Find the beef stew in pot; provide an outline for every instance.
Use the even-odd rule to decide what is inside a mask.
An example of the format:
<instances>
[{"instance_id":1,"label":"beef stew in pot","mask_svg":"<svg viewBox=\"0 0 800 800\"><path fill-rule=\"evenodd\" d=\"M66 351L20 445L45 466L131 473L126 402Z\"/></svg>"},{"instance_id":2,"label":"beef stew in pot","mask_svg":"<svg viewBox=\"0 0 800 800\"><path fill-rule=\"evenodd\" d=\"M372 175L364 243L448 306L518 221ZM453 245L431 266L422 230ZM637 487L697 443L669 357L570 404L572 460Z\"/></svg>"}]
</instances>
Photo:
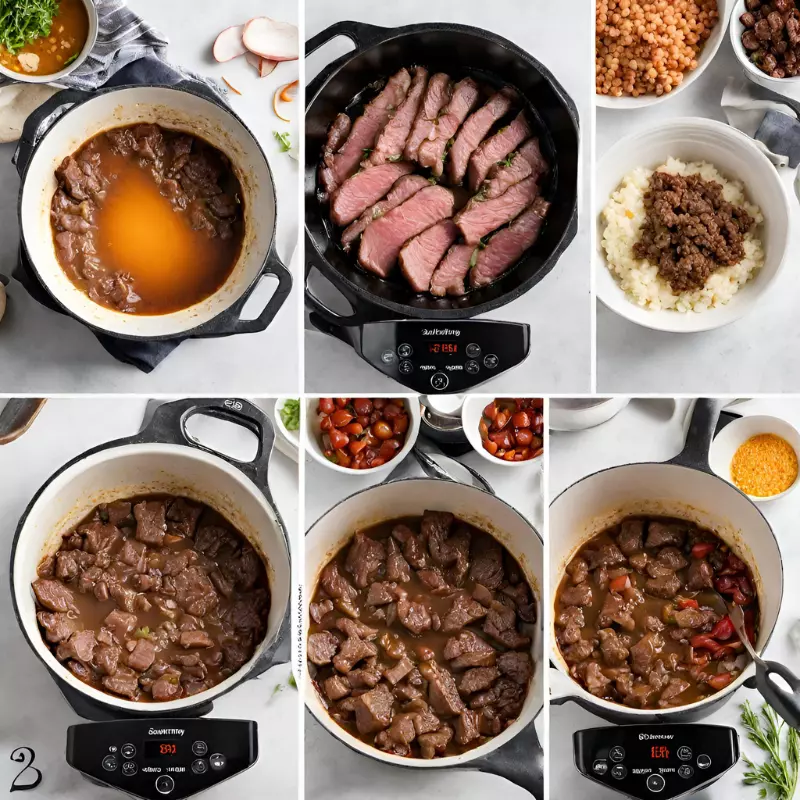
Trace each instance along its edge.
<instances>
[{"instance_id":1,"label":"beef stew in pot","mask_svg":"<svg viewBox=\"0 0 800 800\"><path fill-rule=\"evenodd\" d=\"M713 590L743 608L748 638L755 644L759 622L759 606L754 581L748 566L713 532L684 519L636 516L626 518L595 536L580 549L567 568L556 595L555 620L557 644L573 678L589 692L602 699L640 709L666 709L701 701L730 684L739 676L749 660L729 616L720 614L720 603Z\"/></svg>"},{"instance_id":2,"label":"beef stew in pot","mask_svg":"<svg viewBox=\"0 0 800 800\"><path fill-rule=\"evenodd\" d=\"M133 700L164 702L198 694L223 681L249 661L266 634L271 593L265 565L260 555L224 517L209 507L182 497L151 495L100 504L78 524L66 532L58 552L43 559L38 568L38 579L32 583L42 636L55 655L76 677L98 690Z\"/></svg>"},{"instance_id":3,"label":"beef stew in pot","mask_svg":"<svg viewBox=\"0 0 800 800\"><path fill-rule=\"evenodd\" d=\"M397 518L357 532L324 568L311 601L307 655L311 675L322 702L336 723L365 743L398 756L427 759L464 753L495 737L519 717L534 669L526 627L537 621L535 598L519 564L495 538L447 512L426 511L422 517Z\"/></svg>"},{"instance_id":4,"label":"beef stew in pot","mask_svg":"<svg viewBox=\"0 0 800 800\"><path fill-rule=\"evenodd\" d=\"M224 154L199 137L150 123L105 130L62 161L56 172L58 186L51 203L51 223L57 260L71 282L98 304L123 313L158 315L183 310L209 297L225 283L239 257L244 237L243 191L230 162Z\"/></svg>"}]
</instances>

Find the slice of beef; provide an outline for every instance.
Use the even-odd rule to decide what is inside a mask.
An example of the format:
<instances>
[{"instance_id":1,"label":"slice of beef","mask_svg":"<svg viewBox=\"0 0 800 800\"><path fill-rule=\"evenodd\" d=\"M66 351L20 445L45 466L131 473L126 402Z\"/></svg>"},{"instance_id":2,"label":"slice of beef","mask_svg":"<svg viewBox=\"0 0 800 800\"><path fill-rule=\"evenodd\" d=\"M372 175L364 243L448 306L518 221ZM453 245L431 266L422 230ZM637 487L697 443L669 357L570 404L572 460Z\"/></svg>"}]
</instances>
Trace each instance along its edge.
<instances>
[{"instance_id":1,"label":"slice of beef","mask_svg":"<svg viewBox=\"0 0 800 800\"><path fill-rule=\"evenodd\" d=\"M322 587L329 596L335 599L353 599L359 594L346 577L339 573L338 566L335 562L330 562L324 569L320 577L320 583Z\"/></svg>"},{"instance_id":2,"label":"slice of beef","mask_svg":"<svg viewBox=\"0 0 800 800\"><path fill-rule=\"evenodd\" d=\"M448 633L454 632L486 616L487 610L484 606L473 599L469 596L463 593L459 593L454 598L450 608L442 620L441 632Z\"/></svg>"},{"instance_id":3,"label":"slice of beef","mask_svg":"<svg viewBox=\"0 0 800 800\"><path fill-rule=\"evenodd\" d=\"M492 166L503 160L531 135L531 130L524 111L521 111L511 123L483 142L479 146L470 157L468 171L468 185L471 191L478 191Z\"/></svg>"},{"instance_id":4,"label":"slice of beef","mask_svg":"<svg viewBox=\"0 0 800 800\"><path fill-rule=\"evenodd\" d=\"M384 163L362 170L345 180L331 197L330 212L331 219L336 225L345 226L357 219L365 210L384 197L398 179L412 172L414 167L411 162L400 161L393 163Z\"/></svg>"},{"instance_id":5,"label":"slice of beef","mask_svg":"<svg viewBox=\"0 0 800 800\"><path fill-rule=\"evenodd\" d=\"M660 653L664 646L664 641L661 635L656 632L648 632L635 644L630 649L631 667L634 674L647 676L652 669L656 656Z\"/></svg>"},{"instance_id":6,"label":"slice of beef","mask_svg":"<svg viewBox=\"0 0 800 800\"><path fill-rule=\"evenodd\" d=\"M376 165L389 161L395 161L401 158L412 127L419 111L428 81L428 72L426 68L417 65L414 70L414 76L407 94L394 115L387 123L377 139L375 146L369 158L370 163Z\"/></svg>"},{"instance_id":7,"label":"slice of beef","mask_svg":"<svg viewBox=\"0 0 800 800\"><path fill-rule=\"evenodd\" d=\"M36 598L41 605L50 610L56 612L63 612L77 611L74 601L74 596L71 590L58 580L46 578L38 578L32 585Z\"/></svg>"},{"instance_id":8,"label":"slice of beef","mask_svg":"<svg viewBox=\"0 0 800 800\"><path fill-rule=\"evenodd\" d=\"M386 558L385 548L381 542L368 536L359 530L354 536L346 558L345 567L349 573L353 576L356 587L363 589L367 587L376 577Z\"/></svg>"},{"instance_id":9,"label":"slice of beef","mask_svg":"<svg viewBox=\"0 0 800 800\"><path fill-rule=\"evenodd\" d=\"M181 572L173 578L176 590L176 602L188 613L195 616L204 616L216 607L219 602L219 597L213 584L205 573L198 567L193 566Z\"/></svg>"},{"instance_id":10,"label":"slice of beef","mask_svg":"<svg viewBox=\"0 0 800 800\"><path fill-rule=\"evenodd\" d=\"M440 177L443 173L447 144L456 134L462 124L479 100L480 92L478 85L470 78L464 78L455 85L452 96L448 104L442 110L436 122L434 135L421 143L417 155L417 159L421 166L430 168L434 176Z\"/></svg>"},{"instance_id":11,"label":"slice of beef","mask_svg":"<svg viewBox=\"0 0 800 800\"><path fill-rule=\"evenodd\" d=\"M430 287L433 274L448 249L458 237L459 233L458 229L450 219L446 219L427 229L410 240L404 245L399 254L398 259L402 273L415 292L426 292Z\"/></svg>"},{"instance_id":12,"label":"slice of beef","mask_svg":"<svg viewBox=\"0 0 800 800\"><path fill-rule=\"evenodd\" d=\"M697 591L707 588L713 588L713 570L708 562L704 559L692 559L687 572L687 589Z\"/></svg>"},{"instance_id":13,"label":"slice of beef","mask_svg":"<svg viewBox=\"0 0 800 800\"><path fill-rule=\"evenodd\" d=\"M467 244L477 246L483 237L520 215L537 196L537 180L530 177L511 187L501 196L490 200L480 199L479 195L473 198L462 211L458 212L454 218ZM512 239L501 239L507 243L501 248L493 250L499 262L500 253L505 255L504 262L510 254L517 252L521 242L519 233ZM490 270L485 266L479 274L489 274ZM514 242L517 246L512 249L509 242ZM497 263L490 272L496 271ZM524 232L530 229L525 225ZM477 255L479 262L481 254ZM495 262L493 257L490 262ZM513 261L504 266L509 266Z\"/></svg>"},{"instance_id":14,"label":"slice of beef","mask_svg":"<svg viewBox=\"0 0 800 800\"><path fill-rule=\"evenodd\" d=\"M105 617L104 622L105 627L109 629L119 644L124 644L130 632L134 630L138 623L138 619L136 615L132 613L125 612L115 608Z\"/></svg>"},{"instance_id":15,"label":"slice of beef","mask_svg":"<svg viewBox=\"0 0 800 800\"><path fill-rule=\"evenodd\" d=\"M166 702L177 697L181 693L180 674L179 670L171 669L159 677L152 685L151 690L154 701L161 702Z\"/></svg>"},{"instance_id":16,"label":"slice of beef","mask_svg":"<svg viewBox=\"0 0 800 800\"><path fill-rule=\"evenodd\" d=\"M326 694L331 701L337 701L350 694L351 688L347 680L341 676L336 675L326 679L323 683L323 687Z\"/></svg>"},{"instance_id":17,"label":"slice of beef","mask_svg":"<svg viewBox=\"0 0 800 800\"><path fill-rule=\"evenodd\" d=\"M98 522L93 522L79 528L79 533L85 535L85 542L84 549L90 553L96 554L103 552L109 552L122 538L122 533L115 525Z\"/></svg>"},{"instance_id":18,"label":"slice of beef","mask_svg":"<svg viewBox=\"0 0 800 800\"><path fill-rule=\"evenodd\" d=\"M583 583L576 586L566 588L560 595L560 600L564 605L571 606L578 606L582 607L591 605L593 601L593 593L591 585L587 583Z\"/></svg>"},{"instance_id":19,"label":"slice of beef","mask_svg":"<svg viewBox=\"0 0 800 800\"><path fill-rule=\"evenodd\" d=\"M430 630L432 626L432 620L430 612L423 603L412 601L406 597L402 597L397 602L397 617L401 624L415 635L420 635L426 630Z\"/></svg>"},{"instance_id":20,"label":"slice of beef","mask_svg":"<svg viewBox=\"0 0 800 800\"><path fill-rule=\"evenodd\" d=\"M453 211L454 199L450 191L440 186L428 186L368 226L362 235L358 259L360 264L366 269L382 277L388 277L405 242L438 222L451 216Z\"/></svg>"},{"instance_id":21,"label":"slice of beef","mask_svg":"<svg viewBox=\"0 0 800 800\"><path fill-rule=\"evenodd\" d=\"M599 567L611 567L625 563L626 559L620 549L613 543L600 545L600 547L584 550L583 557L586 561L589 569L594 570Z\"/></svg>"},{"instance_id":22,"label":"slice of beef","mask_svg":"<svg viewBox=\"0 0 800 800\"><path fill-rule=\"evenodd\" d=\"M479 722L479 712L466 709L458 717L455 724L455 741L461 745L465 745L480 737Z\"/></svg>"},{"instance_id":23,"label":"slice of beef","mask_svg":"<svg viewBox=\"0 0 800 800\"><path fill-rule=\"evenodd\" d=\"M351 671L359 661L372 657L377 655L377 646L370 642L366 642L356 637L350 637L341 644L338 654L333 657L333 665L340 673L347 673Z\"/></svg>"},{"instance_id":24,"label":"slice of beef","mask_svg":"<svg viewBox=\"0 0 800 800\"><path fill-rule=\"evenodd\" d=\"M179 639L179 644L186 649L203 648L214 647L214 642L206 631L202 630L187 630L181 632Z\"/></svg>"},{"instance_id":25,"label":"slice of beef","mask_svg":"<svg viewBox=\"0 0 800 800\"><path fill-rule=\"evenodd\" d=\"M613 667L620 666L626 663L629 654L629 650L622 642L616 632L611 628L605 628L598 631L598 637L600 640L600 647L606 664Z\"/></svg>"},{"instance_id":26,"label":"slice of beef","mask_svg":"<svg viewBox=\"0 0 800 800\"><path fill-rule=\"evenodd\" d=\"M56 655L60 660L75 659L88 665L92 660L96 644L96 638L94 630L82 630L72 634L68 640L60 643L56 650Z\"/></svg>"},{"instance_id":27,"label":"slice of beef","mask_svg":"<svg viewBox=\"0 0 800 800\"><path fill-rule=\"evenodd\" d=\"M364 211L359 218L349 225L343 232L341 238L341 243L346 253L350 249L352 242L358 238L372 221L378 219L407 200L421 189L430 186L429 180L420 175L405 175L398 180L383 199Z\"/></svg>"},{"instance_id":28,"label":"slice of beef","mask_svg":"<svg viewBox=\"0 0 800 800\"><path fill-rule=\"evenodd\" d=\"M491 537L479 537L474 543L471 550L471 565L469 573L470 579L492 591L498 589L504 578L503 555L501 545Z\"/></svg>"},{"instance_id":29,"label":"slice of beef","mask_svg":"<svg viewBox=\"0 0 800 800\"><path fill-rule=\"evenodd\" d=\"M621 595L609 592L605 597L604 603L598 618L598 625L603 628L607 627L611 627L612 623L616 623L628 631L632 631L635 626L635 622L631 614L631 610Z\"/></svg>"},{"instance_id":30,"label":"slice of beef","mask_svg":"<svg viewBox=\"0 0 800 800\"><path fill-rule=\"evenodd\" d=\"M334 606L330 600L326 599L316 603L311 603L309 607L309 613L314 622L320 624L325 615L333 611ZM213 572L211 578L213 579Z\"/></svg>"},{"instance_id":31,"label":"slice of beef","mask_svg":"<svg viewBox=\"0 0 800 800\"><path fill-rule=\"evenodd\" d=\"M377 96L365 106L362 115L355 120L344 143L337 151L327 158L328 163L324 163L320 173L320 178L324 189L329 195L356 171L364 156L364 151L372 149L379 134L405 97L411 83L411 76L404 67L389 79Z\"/></svg>"},{"instance_id":32,"label":"slice of beef","mask_svg":"<svg viewBox=\"0 0 800 800\"><path fill-rule=\"evenodd\" d=\"M407 562L416 570L423 569L427 566L427 550L421 536L418 536L405 525L395 525L392 531L392 536L403 544L403 555Z\"/></svg>"},{"instance_id":33,"label":"slice of beef","mask_svg":"<svg viewBox=\"0 0 800 800\"><path fill-rule=\"evenodd\" d=\"M415 730L418 736L438 730L441 726L441 721L433 712L424 700L419 699L413 701L415 713L414 720Z\"/></svg>"},{"instance_id":34,"label":"slice of beef","mask_svg":"<svg viewBox=\"0 0 800 800\"><path fill-rule=\"evenodd\" d=\"M424 734L418 737L417 741L420 746L421 756L426 759L432 759L438 754L442 754L446 751L447 747L453 736L453 729L445 724L438 730L434 732Z\"/></svg>"},{"instance_id":35,"label":"slice of beef","mask_svg":"<svg viewBox=\"0 0 800 800\"><path fill-rule=\"evenodd\" d=\"M693 608L689 607L682 610L675 611L673 617L676 625L680 628L687 628L709 630L720 618L718 614L713 610L709 608Z\"/></svg>"},{"instance_id":36,"label":"slice of beef","mask_svg":"<svg viewBox=\"0 0 800 800\"><path fill-rule=\"evenodd\" d=\"M481 188L481 192L489 199L500 196L513 185L530 176L535 177L539 183L548 170L548 165L541 152L538 139L532 138L524 143L521 148L510 155L507 159L492 166Z\"/></svg>"},{"instance_id":37,"label":"slice of beef","mask_svg":"<svg viewBox=\"0 0 800 800\"><path fill-rule=\"evenodd\" d=\"M375 738L375 745L380 749L402 756L409 756L411 752L410 744L416 736L416 731L414 725L414 714L402 713L394 716L388 729L379 732Z\"/></svg>"},{"instance_id":38,"label":"slice of beef","mask_svg":"<svg viewBox=\"0 0 800 800\"><path fill-rule=\"evenodd\" d=\"M445 256L438 265L432 275L429 290L433 295L441 297L446 295L459 296L466 294L464 281L470 269L475 251L475 247L462 244L455 244L449 248Z\"/></svg>"},{"instance_id":39,"label":"slice of beef","mask_svg":"<svg viewBox=\"0 0 800 800\"><path fill-rule=\"evenodd\" d=\"M374 658L370 658L363 667L352 670L347 674L347 679L348 683L352 689L370 689L375 687L380 681L382 677L381 671Z\"/></svg>"},{"instance_id":40,"label":"slice of beef","mask_svg":"<svg viewBox=\"0 0 800 800\"><path fill-rule=\"evenodd\" d=\"M414 669L414 665L408 657L403 656L398 662L391 667L384 670L383 674L386 679L394 686L404 678Z\"/></svg>"},{"instance_id":41,"label":"slice of beef","mask_svg":"<svg viewBox=\"0 0 800 800\"><path fill-rule=\"evenodd\" d=\"M352 125L352 121L348 115L344 113L339 113L335 118L328 131L328 135L324 146L322 155L323 167L331 168L333 165L333 158L335 154L341 147L344 143L351 130ZM327 178L321 174L321 181L325 186Z\"/></svg>"},{"instance_id":42,"label":"slice of beef","mask_svg":"<svg viewBox=\"0 0 800 800\"><path fill-rule=\"evenodd\" d=\"M54 613L39 611L36 615L39 623L45 630L46 639L50 642L57 643L69 639L72 634L77 630L78 622L68 614L59 612Z\"/></svg>"},{"instance_id":43,"label":"slice of beef","mask_svg":"<svg viewBox=\"0 0 800 800\"><path fill-rule=\"evenodd\" d=\"M645 591L650 594L661 598L670 599L674 597L681 588L682 584L680 579L673 571L659 577L648 579L645 583Z\"/></svg>"},{"instance_id":44,"label":"slice of beef","mask_svg":"<svg viewBox=\"0 0 800 800\"><path fill-rule=\"evenodd\" d=\"M466 174L469 162L469 158L489 132L494 124L511 110L515 92L505 89L494 94L483 106L468 117L458 132L449 154L448 177L452 184L460 184Z\"/></svg>"},{"instance_id":45,"label":"slice of beef","mask_svg":"<svg viewBox=\"0 0 800 800\"><path fill-rule=\"evenodd\" d=\"M138 675L133 671L127 668L119 668L113 675L109 675L102 678L103 685L110 691L114 693L134 700L138 694L139 689L138 682Z\"/></svg>"},{"instance_id":46,"label":"slice of beef","mask_svg":"<svg viewBox=\"0 0 800 800\"><path fill-rule=\"evenodd\" d=\"M472 667L495 666L497 652L492 645L472 631L464 630L458 636L448 639L443 650L444 658L451 662L451 666L455 671Z\"/></svg>"},{"instance_id":47,"label":"slice of beef","mask_svg":"<svg viewBox=\"0 0 800 800\"><path fill-rule=\"evenodd\" d=\"M373 641L377 636L378 630L370 627L359 621L346 618L341 618L336 621L336 628L343 632L348 636L361 638L367 641Z\"/></svg>"},{"instance_id":48,"label":"slice of beef","mask_svg":"<svg viewBox=\"0 0 800 800\"><path fill-rule=\"evenodd\" d=\"M516 628L516 614L514 609L498 601L492 603L483 626L483 631L489 636L510 649L519 649L530 645L530 638L521 634Z\"/></svg>"},{"instance_id":49,"label":"slice of beef","mask_svg":"<svg viewBox=\"0 0 800 800\"><path fill-rule=\"evenodd\" d=\"M115 675L119 664L119 660L122 653L122 648L116 645L102 644L95 649L94 658L94 662L101 673L107 675Z\"/></svg>"},{"instance_id":50,"label":"slice of beef","mask_svg":"<svg viewBox=\"0 0 800 800\"><path fill-rule=\"evenodd\" d=\"M499 676L500 672L498 668L494 667L478 667L467 670L462 676L459 683L459 691L463 694L469 694L488 689Z\"/></svg>"},{"instance_id":51,"label":"slice of beef","mask_svg":"<svg viewBox=\"0 0 800 800\"><path fill-rule=\"evenodd\" d=\"M389 581L396 582L408 582L411 578L411 571L410 566L404 557L395 539L391 537L386 542L386 551L387 555L386 564L386 574Z\"/></svg>"},{"instance_id":52,"label":"slice of beef","mask_svg":"<svg viewBox=\"0 0 800 800\"><path fill-rule=\"evenodd\" d=\"M563 655L568 664L572 664L579 663L589 658L592 654L594 650L594 645L589 641L581 639L562 650Z\"/></svg>"},{"instance_id":53,"label":"slice of beef","mask_svg":"<svg viewBox=\"0 0 800 800\"><path fill-rule=\"evenodd\" d=\"M147 544L159 546L163 544L166 527L166 505L164 501L143 501L135 505L133 509L134 515L137 522L136 533L136 539Z\"/></svg>"},{"instance_id":54,"label":"slice of beef","mask_svg":"<svg viewBox=\"0 0 800 800\"><path fill-rule=\"evenodd\" d=\"M682 547L686 538L689 528L689 524L681 522L662 522L658 520L651 520L648 525L646 541L645 546L649 548L661 547L667 545L678 547Z\"/></svg>"},{"instance_id":55,"label":"slice of beef","mask_svg":"<svg viewBox=\"0 0 800 800\"><path fill-rule=\"evenodd\" d=\"M580 672L584 680L587 690L595 696L602 697L605 695L606 688L612 681L604 675L599 665L595 662L590 662L582 666Z\"/></svg>"},{"instance_id":56,"label":"slice of beef","mask_svg":"<svg viewBox=\"0 0 800 800\"><path fill-rule=\"evenodd\" d=\"M171 502L166 514L168 531L175 535L179 535L185 538L193 538L195 534L197 523L203 511L203 507L189 502L183 498L178 497ZM121 524L121 522L115 522L111 513L111 506L109 506L109 513L110 521L114 524ZM129 511L131 504L126 502Z\"/></svg>"},{"instance_id":57,"label":"slice of beef","mask_svg":"<svg viewBox=\"0 0 800 800\"><path fill-rule=\"evenodd\" d=\"M617 542L620 549L627 557L643 549L643 540L645 521L640 519L628 519L623 521L620 527L620 532L617 538Z\"/></svg>"},{"instance_id":58,"label":"slice of beef","mask_svg":"<svg viewBox=\"0 0 800 800\"><path fill-rule=\"evenodd\" d=\"M497 656L497 666L502 674L521 685L526 686L532 677L533 671L533 667L530 654L522 652L505 652Z\"/></svg>"},{"instance_id":59,"label":"slice of beef","mask_svg":"<svg viewBox=\"0 0 800 800\"><path fill-rule=\"evenodd\" d=\"M670 680L668 685L663 690L659 698L659 708L666 708L675 705L680 705L683 703L678 697L690 687L690 683L682 678L675 677Z\"/></svg>"},{"instance_id":60,"label":"slice of beef","mask_svg":"<svg viewBox=\"0 0 800 800\"><path fill-rule=\"evenodd\" d=\"M128 666L140 672L144 672L153 664L156 654L156 648L153 642L143 638L137 640L135 647L128 657Z\"/></svg>"},{"instance_id":61,"label":"slice of beef","mask_svg":"<svg viewBox=\"0 0 800 800\"><path fill-rule=\"evenodd\" d=\"M394 698L386 684L380 683L374 688L357 697L354 704L356 723L359 733L363 735L376 732L387 728L391 723Z\"/></svg>"},{"instance_id":62,"label":"slice of beef","mask_svg":"<svg viewBox=\"0 0 800 800\"><path fill-rule=\"evenodd\" d=\"M308 659L314 663L320 666L331 662L335 654L338 652L340 641L334 634L329 631L323 631L323 632L311 634L308 638L307 645Z\"/></svg>"},{"instance_id":63,"label":"slice of beef","mask_svg":"<svg viewBox=\"0 0 800 800\"><path fill-rule=\"evenodd\" d=\"M582 557L576 557L567 565L566 570L570 578L570 581L574 586L584 582L588 578L589 572L589 568L587 563Z\"/></svg>"},{"instance_id":64,"label":"slice of beef","mask_svg":"<svg viewBox=\"0 0 800 800\"><path fill-rule=\"evenodd\" d=\"M464 704L459 695L455 681L449 670L433 661L427 661L420 664L419 670L428 682L428 691L431 707L438 714L445 716L452 716L461 713L465 708Z\"/></svg>"},{"instance_id":65,"label":"slice of beef","mask_svg":"<svg viewBox=\"0 0 800 800\"><path fill-rule=\"evenodd\" d=\"M366 605L375 606L386 605L395 601L397 598L396 594L397 584L392 582L373 582L370 586L365 602Z\"/></svg>"},{"instance_id":66,"label":"slice of beef","mask_svg":"<svg viewBox=\"0 0 800 800\"><path fill-rule=\"evenodd\" d=\"M415 119L404 149L404 157L408 160L416 160L419 148L423 141L430 138L434 134L436 121L442 108L449 102L452 92L452 88L449 76L443 73L436 73L430 78L422 102L421 106Z\"/></svg>"}]
</instances>

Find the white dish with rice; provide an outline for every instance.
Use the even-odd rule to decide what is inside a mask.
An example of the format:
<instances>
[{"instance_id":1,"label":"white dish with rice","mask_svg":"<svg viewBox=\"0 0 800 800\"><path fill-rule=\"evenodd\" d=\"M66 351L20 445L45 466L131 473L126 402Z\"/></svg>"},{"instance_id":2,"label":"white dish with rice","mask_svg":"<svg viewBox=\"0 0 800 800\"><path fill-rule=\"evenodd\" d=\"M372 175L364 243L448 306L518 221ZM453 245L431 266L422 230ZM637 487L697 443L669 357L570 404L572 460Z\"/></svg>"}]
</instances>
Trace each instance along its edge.
<instances>
[{"instance_id":1,"label":"white dish with rice","mask_svg":"<svg viewBox=\"0 0 800 800\"><path fill-rule=\"evenodd\" d=\"M788 248L789 220L789 199L775 168L747 136L717 121L690 118L666 121L657 127L621 140L601 157L597 170L595 211L597 221L596 280L597 295L607 307L629 320L649 328L673 332L696 332L728 325L754 307L777 276ZM738 264L714 271L702 289L676 295L654 265L633 255L633 246L638 240L644 214L643 197L653 170L666 166L666 171L685 174L700 172L703 179L722 182L724 198L745 207L758 224L744 236L745 257Z\"/></svg>"}]
</instances>

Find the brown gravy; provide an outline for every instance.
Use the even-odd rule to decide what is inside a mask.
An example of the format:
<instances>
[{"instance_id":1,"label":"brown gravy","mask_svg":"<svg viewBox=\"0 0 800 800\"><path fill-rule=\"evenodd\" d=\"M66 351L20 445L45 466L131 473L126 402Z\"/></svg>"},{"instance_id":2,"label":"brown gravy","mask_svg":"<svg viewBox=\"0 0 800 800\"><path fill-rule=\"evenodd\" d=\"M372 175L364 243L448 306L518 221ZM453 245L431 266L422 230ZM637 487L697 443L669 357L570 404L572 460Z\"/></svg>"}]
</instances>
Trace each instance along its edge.
<instances>
[{"instance_id":1,"label":"brown gravy","mask_svg":"<svg viewBox=\"0 0 800 800\"><path fill-rule=\"evenodd\" d=\"M57 73L67 66L79 55L87 40L89 29L89 19L82 0L60 0L57 13L53 19L49 36L39 38L27 44L14 55L0 44L0 64L6 68L22 74L47 75ZM19 55L34 55L38 60L24 58L20 60ZM35 68L30 67L35 62Z\"/></svg>"}]
</instances>

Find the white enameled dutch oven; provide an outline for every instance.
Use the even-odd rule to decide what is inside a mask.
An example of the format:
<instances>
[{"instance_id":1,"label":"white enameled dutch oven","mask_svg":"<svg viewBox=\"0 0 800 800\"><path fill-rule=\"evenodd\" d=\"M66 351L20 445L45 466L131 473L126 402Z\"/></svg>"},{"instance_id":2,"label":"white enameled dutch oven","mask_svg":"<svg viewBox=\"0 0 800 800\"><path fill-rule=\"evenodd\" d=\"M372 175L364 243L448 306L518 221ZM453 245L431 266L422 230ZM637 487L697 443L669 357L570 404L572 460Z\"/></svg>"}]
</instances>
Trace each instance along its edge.
<instances>
[{"instance_id":1,"label":"white enameled dutch oven","mask_svg":"<svg viewBox=\"0 0 800 800\"><path fill-rule=\"evenodd\" d=\"M715 532L751 569L759 602L760 616L756 649L760 654L766 646L775 627L783 596L783 566L778 542L769 524L755 504L735 487L712 472L708 464L708 454L721 406L719 401L699 399L695 406L684 450L669 462L629 464L610 468L585 477L562 492L550 506L550 610L555 608L556 594L567 565L581 547L596 534L627 516L635 514L654 514L688 519ZM550 624L551 660L556 667L550 671L551 703L557 706L571 700L601 717L617 724L694 721L710 715L755 673L751 662L740 676L726 688L699 702L657 711L630 708L595 697L571 678L556 641L554 625Z\"/></svg>"},{"instance_id":2,"label":"white enameled dutch oven","mask_svg":"<svg viewBox=\"0 0 800 800\"><path fill-rule=\"evenodd\" d=\"M449 512L494 536L517 559L535 595L538 609L542 609L543 545L537 531L525 518L502 500L487 491L453 481L425 477L388 481L352 495L334 506L312 525L306 535L305 566L306 603L303 612L303 642L307 641L309 625L308 603L316 588L322 570L341 548L346 545L356 530L404 516L420 516L428 509ZM519 719L487 743L460 755L432 759L408 758L384 752L363 742L338 725L328 714L312 681L307 662L304 674L306 704L320 724L342 743L356 752L387 764L420 769L465 768L500 775L524 788L541 800L542 796L541 750L534 728L534 720L543 705L543 667L540 613L531 649L534 666L534 676Z\"/></svg>"},{"instance_id":3,"label":"white enameled dutch oven","mask_svg":"<svg viewBox=\"0 0 800 800\"><path fill-rule=\"evenodd\" d=\"M275 247L277 200L272 175L265 155L253 134L210 88L197 81L186 81L170 86L137 85L110 88L87 92L68 88L53 96L27 119L15 158L21 181L18 209L22 244L38 279L62 309L95 330L122 338L146 340L230 335L265 330L291 291L291 275L278 258ZM71 282L56 259L50 220L50 205L57 186L54 172L63 159L101 131L139 123L154 123L203 138L228 157L242 187L245 222L244 241L236 263L228 279L213 295L186 309L162 315L124 314L97 304ZM240 312L262 275L277 278L279 286L256 319L240 320ZM70 110L58 116L70 104Z\"/></svg>"},{"instance_id":4,"label":"white enameled dutch oven","mask_svg":"<svg viewBox=\"0 0 800 800\"><path fill-rule=\"evenodd\" d=\"M285 528L271 497L266 477L274 436L270 421L259 409L243 400L214 400L181 400L158 407L148 428L130 438L110 442L79 455L52 475L31 501L18 525L11 553L11 590L17 620L29 645L59 683L78 693L93 705L109 712L127 716L193 716L210 711L210 702L246 679L254 678L279 661L275 650L288 635L291 584L289 547ZM265 562L270 587L271 599L266 636L246 665L219 684L195 696L164 702L139 703L97 690L80 681L58 661L43 639L36 620L35 598L31 588L41 559L59 549L62 533L81 520L99 503L150 493L178 494L208 505L226 517L247 539ZM185 426L188 419L198 413L240 424L259 436L259 452L253 462L243 463L211 451L188 436Z\"/></svg>"}]
</instances>

